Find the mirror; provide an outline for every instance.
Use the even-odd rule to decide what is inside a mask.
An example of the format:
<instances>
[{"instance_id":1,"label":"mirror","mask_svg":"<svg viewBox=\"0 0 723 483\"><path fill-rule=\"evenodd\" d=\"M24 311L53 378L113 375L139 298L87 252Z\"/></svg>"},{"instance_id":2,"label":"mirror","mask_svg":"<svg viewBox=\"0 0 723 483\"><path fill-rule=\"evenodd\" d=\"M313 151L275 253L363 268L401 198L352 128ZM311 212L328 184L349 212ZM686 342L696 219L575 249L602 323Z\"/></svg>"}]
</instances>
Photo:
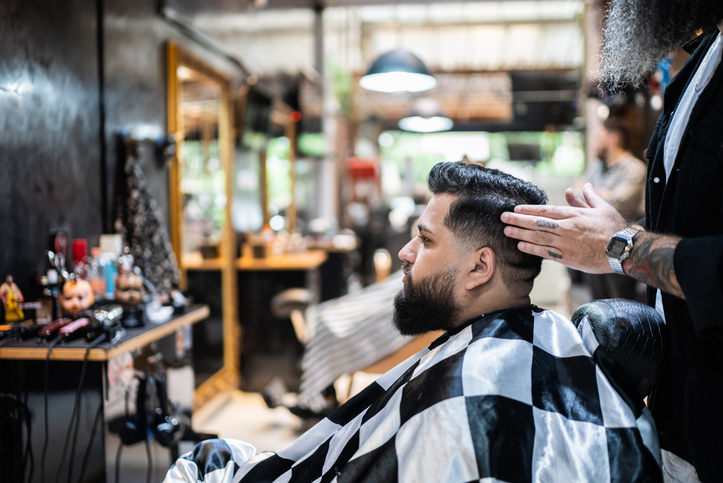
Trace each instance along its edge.
<instances>
[{"instance_id":1,"label":"mirror","mask_svg":"<svg viewBox=\"0 0 723 483\"><path fill-rule=\"evenodd\" d=\"M238 113L240 138L236 150L235 160L236 176L236 186L232 211L236 232L259 233L264 225L269 225L276 231L285 230L292 233L296 220L296 208L294 192L295 184L295 139L298 125L292 120L292 110L281 102L275 101L261 89L255 86L243 86L239 92Z\"/></svg>"},{"instance_id":2,"label":"mirror","mask_svg":"<svg viewBox=\"0 0 723 483\"><path fill-rule=\"evenodd\" d=\"M221 94L221 86L181 65L177 70L181 82L180 87L179 117L183 134L183 142L179 145L180 179L180 189L183 200L181 221L182 233L182 257L194 256L206 260L220 259L219 249L225 222L224 217L226 205L225 186L226 172L221 165L219 147L219 133Z\"/></svg>"},{"instance_id":3,"label":"mirror","mask_svg":"<svg viewBox=\"0 0 723 483\"><path fill-rule=\"evenodd\" d=\"M269 119L272 107L272 98L254 86L243 86L239 92L237 107L237 131L240 136L236 145L234 158L235 176L235 186L232 211L233 223L237 233L258 233L268 220L266 216L266 184L263 180L266 173L265 169L266 149L269 126Z\"/></svg>"},{"instance_id":4,"label":"mirror","mask_svg":"<svg viewBox=\"0 0 723 483\"><path fill-rule=\"evenodd\" d=\"M208 319L193 325L193 362L196 385L194 396L194 410L198 409L216 394L238 386L239 374L239 343L236 307L235 234L231 221L230 201L233 197L233 177L230 158L232 144L230 103L229 99L230 79L169 41L168 48L168 131L177 135L177 149L169 170L171 209L171 238L182 273L182 284L196 302L209 305L210 315Z\"/></svg>"},{"instance_id":5,"label":"mirror","mask_svg":"<svg viewBox=\"0 0 723 483\"><path fill-rule=\"evenodd\" d=\"M288 120L288 116L282 114L274 117L284 123L277 126L283 130L283 136L273 137L268 141L265 167L267 175L267 198L266 203L269 223L275 231L286 230L289 234L293 233L296 222L295 183L295 148L296 124Z\"/></svg>"}]
</instances>

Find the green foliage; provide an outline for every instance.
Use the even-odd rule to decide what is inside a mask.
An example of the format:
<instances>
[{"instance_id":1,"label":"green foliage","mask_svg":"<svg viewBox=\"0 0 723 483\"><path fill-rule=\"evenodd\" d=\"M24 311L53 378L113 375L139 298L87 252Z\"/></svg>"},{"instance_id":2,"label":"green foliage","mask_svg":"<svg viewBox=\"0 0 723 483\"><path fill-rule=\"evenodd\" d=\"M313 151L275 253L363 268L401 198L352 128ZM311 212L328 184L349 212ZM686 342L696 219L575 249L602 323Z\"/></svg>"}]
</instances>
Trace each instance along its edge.
<instances>
[{"instance_id":1,"label":"green foliage","mask_svg":"<svg viewBox=\"0 0 723 483\"><path fill-rule=\"evenodd\" d=\"M298 142L298 149L301 156L306 157L323 158L326 153L326 141L323 133L303 133L299 135Z\"/></svg>"},{"instance_id":2,"label":"green foliage","mask_svg":"<svg viewBox=\"0 0 723 483\"><path fill-rule=\"evenodd\" d=\"M584 137L581 133L565 131L556 133L542 132L511 132L485 133L489 143L489 159L474 159L474 161L511 161L508 148L509 144L527 144L540 146L541 159L534 163L536 171L541 174L552 175L579 176L584 170ZM380 146L381 157L387 162L394 162L400 173L405 173L407 169L405 160L409 158L413 160L411 166L414 183L425 183L427 174L433 165L444 160L444 155L425 153L420 146L421 136L434 136L435 134L426 134L396 131L387 132L393 137L394 141L389 147Z\"/></svg>"},{"instance_id":3,"label":"green foliage","mask_svg":"<svg viewBox=\"0 0 723 483\"><path fill-rule=\"evenodd\" d=\"M225 173L220 164L220 156L218 140L212 140L208 142L187 140L182 143L180 155L182 162L181 177L181 190L187 200L194 198L198 201L198 205L202 210L202 216L204 220L212 221L215 230L220 230L223 225L224 217L224 207L218 205L215 201L217 195L225 196Z\"/></svg>"},{"instance_id":4,"label":"green foliage","mask_svg":"<svg viewBox=\"0 0 723 483\"><path fill-rule=\"evenodd\" d=\"M394 141L389 147L380 146L380 154L382 159L386 162L391 162L395 164L399 172L408 174L411 169L412 182L414 185L421 184L426 185L427 176L432 167L438 163L444 161L444 156L437 154L432 154L421 151L419 147L419 142L420 134L400 131L390 131L389 134L393 137ZM408 163L408 158L411 162Z\"/></svg>"},{"instance_id":5,"label":"green foliage","mask_svg":"<svg viewBox=\"0 0 723 483\"><path fill-rule=\"evenodd\" d=\"M280 210L288 207L291 202L291 182L290 171L291 165L289 159L289 140L285 137L274 138L269 140L267 148L267 162L266 162L268 186L268 194L269 204Z\"/></svg>"},{"instance_id":6,"label":"green foliage","mask_svg":"<svg viewBox=\"0 0 723 483\"><path fill-rule=\"evenodd\" d=\"M351 73L340 66L339 63L329 60L326 67L330 69L332 90L336 99L340 103L341 112L344 118L348 119L352 119L353 87L353 78Z\"/></svg>"}]
</instances>

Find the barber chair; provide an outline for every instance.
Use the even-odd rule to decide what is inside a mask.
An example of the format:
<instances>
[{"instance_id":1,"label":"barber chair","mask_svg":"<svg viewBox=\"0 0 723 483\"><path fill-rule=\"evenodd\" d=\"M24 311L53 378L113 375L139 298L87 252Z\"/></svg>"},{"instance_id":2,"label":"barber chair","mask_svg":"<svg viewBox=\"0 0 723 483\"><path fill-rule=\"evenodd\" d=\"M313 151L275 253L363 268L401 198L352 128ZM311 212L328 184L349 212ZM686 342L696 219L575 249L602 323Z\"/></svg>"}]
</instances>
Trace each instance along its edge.
<instances>
[{"instance_id":1,"label":"barber chair","mask_svg":"<svg viewBox=\"0 0 723 483\"><path fill-rule=\"evenodd\" d=\"M270 303L271 314L277 319L281 320L290 319L297 339L303 345L307 340L307 329L304 314L307 307L313 303L313 295L308 289L293 288L281 291L273 297ZM288 390L281 377L277 376L262 390L262 396L268 407L272 409L281 406L291 409L296 407L296 396L288 393Z\"/></svg>"},{"instance_id":2,"label":"barber chair","mask_svg":"<svg viewBox=\"0 0 723 483\"><path fill-rule=\"evenodd\" d=\"M609 380L620 393L634 399L647 397L655 382L667 346L666 341L667 334L664 321L655 309L641 303L623 299L600 299L580 306L572 315L572 321L582 336L586 347Z\"/></svg>"},{"instance_id":3,"label":"barber chair","mask_svg":"<svg viewBox=\"0 0 723 483\"><path fill-rule=\"evenodd\" d=\"M306 342L307 338L307 330L304 315L306 309L314 300L312 293L308 289L295 288L284 290L273 297L270 303L271 312L274 317L281 320L287 319L291 319L294 331L297 338L302 344Z\"/></svg>"}]
</instances>

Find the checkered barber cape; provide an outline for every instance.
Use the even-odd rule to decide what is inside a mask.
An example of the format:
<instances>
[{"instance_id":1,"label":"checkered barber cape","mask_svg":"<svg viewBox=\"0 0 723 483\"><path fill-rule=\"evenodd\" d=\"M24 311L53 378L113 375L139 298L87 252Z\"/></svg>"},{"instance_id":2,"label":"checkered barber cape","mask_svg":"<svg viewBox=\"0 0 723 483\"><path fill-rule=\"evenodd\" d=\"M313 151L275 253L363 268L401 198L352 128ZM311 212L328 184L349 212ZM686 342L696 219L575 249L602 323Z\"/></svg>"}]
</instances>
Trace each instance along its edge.
<instances>
[{"instance_id":1,"label":"checkered barber cape","mask_svg":"<svg viewBox=\"0 0 723 483\"><path fill-rule=\"evenodd\" d=\"M443 335L432 345L385 374L279 453L256 453L252 446L233 440L212 440L197 445L193 451L180 457L166 475L166 483L189 482L461 482L480 481L608 482L661 481L660 454L653 420L643 402L619 394L594 361L570 320L550 311L524 306L477 317L456 332Z\"/></svg>"}]
</instances>

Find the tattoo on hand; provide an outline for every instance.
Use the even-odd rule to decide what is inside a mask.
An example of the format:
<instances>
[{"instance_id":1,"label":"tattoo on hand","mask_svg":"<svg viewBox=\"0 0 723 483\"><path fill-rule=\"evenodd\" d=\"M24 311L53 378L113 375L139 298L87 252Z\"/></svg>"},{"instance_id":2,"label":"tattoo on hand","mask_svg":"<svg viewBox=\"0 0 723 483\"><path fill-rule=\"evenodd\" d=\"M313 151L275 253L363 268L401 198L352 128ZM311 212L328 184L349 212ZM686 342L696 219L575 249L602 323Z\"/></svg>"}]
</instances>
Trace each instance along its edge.
<instances>
[{"instance_id":1,"label":"tattoo on hand","mask_svg":"<svg viewBox=\"0 0 723 483\"><path fill-rule=\"evenodd\" d=\"M629 275L638 280L652 287L681 298L685 298L675 273L673 260L675 249L679 240L671 237L648 237L641 234L636 241L636 245L631 255L632 264L629 270Z\"/></svg>"},{"instance_id":2,"label":"tattoo on hand","mask_svg":"<svg viewBox=\"0 0 723 483\"><path fill-rule=\"evenodd\" d=\"M558 228L558 224L554 222L550 222L542 220L538 221L537 222L537 226L543 228L547 228L554 229Z\"/></svg>"},{"instance_id":3,"label":"tattoo on hand","mask_svg":"<svg viewBox=\"0 0 723 483\"><path fill-rule=\"evenodd\" d=\"M550 250L548 250L548 255L556 259L562 259L564 255L560 254L559 254Z\"/></svg>"}]
</instances>

